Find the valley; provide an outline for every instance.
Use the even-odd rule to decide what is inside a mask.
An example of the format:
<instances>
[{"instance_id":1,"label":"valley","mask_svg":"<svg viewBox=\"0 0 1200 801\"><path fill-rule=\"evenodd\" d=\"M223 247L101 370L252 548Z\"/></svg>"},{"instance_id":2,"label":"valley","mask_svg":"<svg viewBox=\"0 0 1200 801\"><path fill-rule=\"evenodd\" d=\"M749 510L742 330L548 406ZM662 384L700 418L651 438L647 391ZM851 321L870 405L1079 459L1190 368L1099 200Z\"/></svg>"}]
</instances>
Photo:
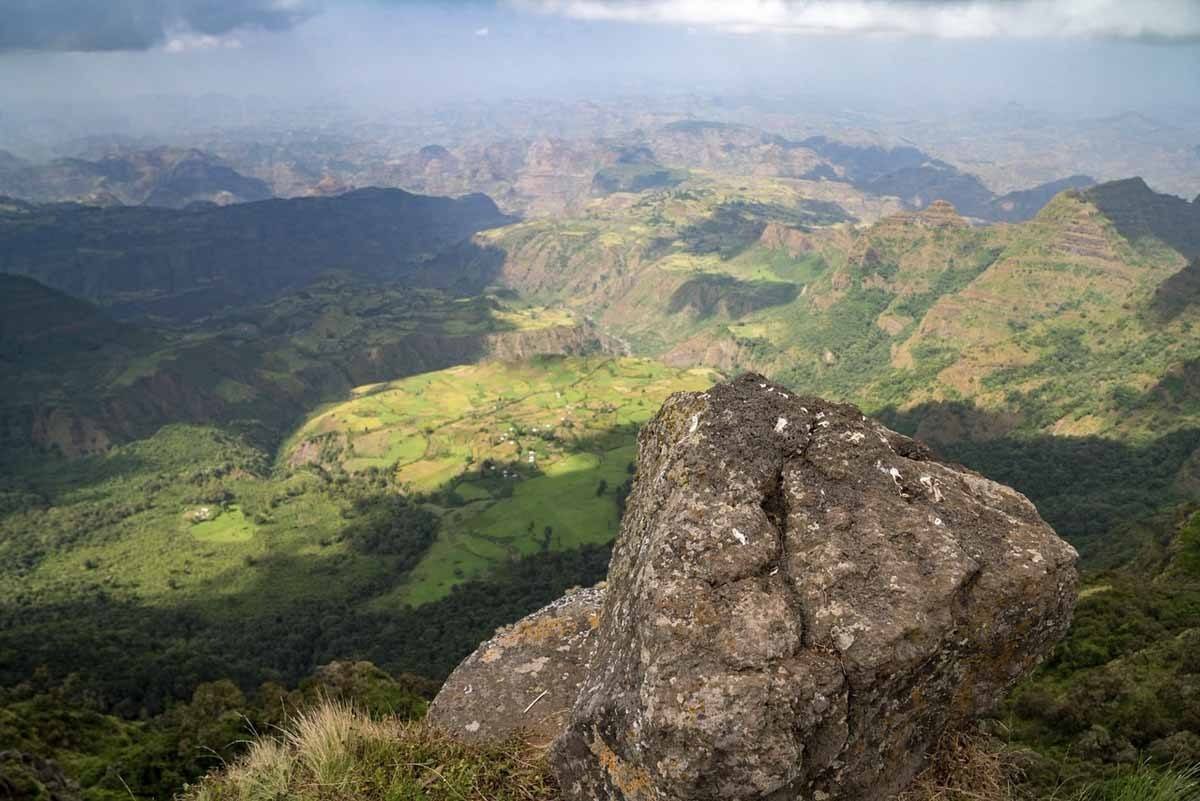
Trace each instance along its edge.
<instances>
[{"instance_id":1,"label":"valley","mask_svg":"<svg viewBox=\"0 0 1200 801\"><path fill-rule=\"evenodd\" d=\"M574 177L587 186L554 208L469 196L452 200L381 189L217 207L92 206L7 200L0 207L0 541L0 651L15 656L0 666L0 733L71 768L89 801L129 797L122 784L96 766L115 759L141 773L136 798L159 797L216 763L195 758L157 774L163 731L177 738L183 709L203 719L214 692L262 721L278 693L302 692L331 661L370 660L370 686L415 715L457 662L490 634L571 588L601 581L635 474L638 430L674 391L701 391L744 370L758 371L799 393L854 403L893 428L924 440L943 456L1018 488L1083 555L1088 572L1077 625L1044 667L1000 711L1040 785L1118 770L1130 747L1160 754L1188 753L1194 722L1166 699L1196 691L1181 645L1196 631L1195 504L1200 478L1198 204L1155 192L1141 179L1070 183L1003 202L920 152L773 141L746 127L674 121L642 144L655 158L624 145ZM897 169L935 170L967 205L874 186ZM81 740L56 739L62 697L88 709L107 757ZM1154 721L1140 720L1124 698L1140 683L1156 693ZM195 736L224 756L239 752L226 722ZM1068 712L1111 683L1112 714ZM842 172L821 178L819 155ZM1109 746L1095 745L1099 725L1109 726Z\"/></svg>"}]
</instances>

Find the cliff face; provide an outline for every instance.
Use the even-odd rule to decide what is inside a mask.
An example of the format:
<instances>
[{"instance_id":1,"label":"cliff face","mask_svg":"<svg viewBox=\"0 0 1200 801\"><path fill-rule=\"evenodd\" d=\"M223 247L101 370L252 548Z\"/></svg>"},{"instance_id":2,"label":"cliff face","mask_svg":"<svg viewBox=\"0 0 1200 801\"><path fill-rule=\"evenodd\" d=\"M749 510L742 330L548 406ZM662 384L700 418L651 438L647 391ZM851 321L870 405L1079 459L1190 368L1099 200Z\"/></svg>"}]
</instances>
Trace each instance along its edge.
<instances>
[{"instance_id":1,"label":"cliff face","mask_svg":"<svg viewBox=\"0 0 1200 801\"><path fill-rule=\"evenodd\" d=\"M892 797L914 777L942 733L988 710L1053 647L1068 626L1076 594L1075 552L1046 525L1023 495L961 468L936 462L924 446L870 421L853 407L798 397L754 374L704 392L674 394L640 434L637 478L618 537L602 602L592 592L570 595L485 645L453 674L429 712L434 722L470 738L500 737L531 723L544 737L558 732L550 757L566 797L591 801L812 798L869 801ZM567 715L564 710L572 686L580 687Z\"/></svg>"},{"instance_id":2,"label":"cliff face","mask_svg":"<svg viewBox=\"0 0 1200 801\"><path fill-rule=\"evenodd\" d=\"M532 331L504 332L488 335L484 342L486 357L506 361L521 361L539 355L556 355L575 356L602 354L618 356L629 355L629 348L624 342L601 331L589 322L576 325L553 326Z\"/></svg>"}]
</instances>

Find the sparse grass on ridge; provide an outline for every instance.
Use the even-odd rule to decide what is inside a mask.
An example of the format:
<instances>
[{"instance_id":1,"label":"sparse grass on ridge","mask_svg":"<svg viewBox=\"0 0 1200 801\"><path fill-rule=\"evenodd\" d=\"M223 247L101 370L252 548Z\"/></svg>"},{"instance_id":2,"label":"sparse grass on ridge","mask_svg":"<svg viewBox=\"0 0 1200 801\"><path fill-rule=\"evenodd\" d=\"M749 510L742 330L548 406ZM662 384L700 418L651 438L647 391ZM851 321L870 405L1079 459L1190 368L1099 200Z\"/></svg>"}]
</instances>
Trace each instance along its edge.
<instances>
[{"instance_id":1,"label":"sparse grass on ridge","mask_svg":"<svg viewBox=\"0 0 1200 801\"><path fill-rule=\"evenodd\" d=\"M183 793L180 801L276 801L284 798L305 801L452 801L551 801L559 796L540 752L518 739L479 747L465 744L422 722L375 721L340 702L327 702L303 713L281 731L255 741L243 758L223 772L209 776Z\"/></svg>"}]
</instances>

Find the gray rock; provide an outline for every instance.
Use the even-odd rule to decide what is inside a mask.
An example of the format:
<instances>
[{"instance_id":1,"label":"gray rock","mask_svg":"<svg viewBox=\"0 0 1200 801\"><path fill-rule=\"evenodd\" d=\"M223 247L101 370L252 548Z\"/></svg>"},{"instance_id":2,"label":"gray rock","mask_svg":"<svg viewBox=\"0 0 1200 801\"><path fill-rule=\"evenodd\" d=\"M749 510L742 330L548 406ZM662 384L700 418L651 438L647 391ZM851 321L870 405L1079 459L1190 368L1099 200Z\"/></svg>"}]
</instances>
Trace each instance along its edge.
<instances>
[{"instance_id":1,"label":"gray rock","mask_svg":"<svg viewBox=\"0 0 1200 801\"><path fill-rule=\"evenodd\" d=\"M873 801L890 796L907 785L942 732L990 709L1009 687L1043 657L1066 630L1076 594L1075 551L1052 532L1025 497L966 469L937 462L925 447L864 417L856 408L795 395L751 374L703 393L674 394L640 434L637 478L615 548L607 588L578 698L549 756L565 796L571 799L794 799ZM475 691L501 682L500 673L475 672ZM538 652L550 659L557 646L545 642ZM481 709L478 727L492 726Z\"/></svg>"},{"instance_id":2,"label":"gray rock","mask_svg":"<svg viewBox=\"0 0 1200 801\"><path fill-rule=\"evenodd\" d=\"M573 591L514 625L500 629L493 638L483 644L452 673L428 710L427 719L464 739L482 741L524 736L546 746L564 730L567 717L590 666L604 591L601 587Z\"/></svg>"}]
</instances>

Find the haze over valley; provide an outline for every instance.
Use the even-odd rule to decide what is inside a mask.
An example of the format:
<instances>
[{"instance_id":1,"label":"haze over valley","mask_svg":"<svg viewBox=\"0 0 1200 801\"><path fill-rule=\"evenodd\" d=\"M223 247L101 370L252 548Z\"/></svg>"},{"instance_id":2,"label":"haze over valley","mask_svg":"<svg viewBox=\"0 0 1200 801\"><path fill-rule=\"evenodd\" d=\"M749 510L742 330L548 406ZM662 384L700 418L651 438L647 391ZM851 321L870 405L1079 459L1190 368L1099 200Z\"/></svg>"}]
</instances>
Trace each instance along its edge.
<instances>
[{"instance_id":1,"label":"haze over valley","mask_svg":"<svg viewBox=\"0 0 1200 801\"><path fill-rule=\"evenodd\" d=\"M917 0L362 2L257 0L0 3L0 603L0 797L18 799L702 799L1200 799L1200 84L1200 13L1190 0Z\"/></svg>"}]
</instances>

